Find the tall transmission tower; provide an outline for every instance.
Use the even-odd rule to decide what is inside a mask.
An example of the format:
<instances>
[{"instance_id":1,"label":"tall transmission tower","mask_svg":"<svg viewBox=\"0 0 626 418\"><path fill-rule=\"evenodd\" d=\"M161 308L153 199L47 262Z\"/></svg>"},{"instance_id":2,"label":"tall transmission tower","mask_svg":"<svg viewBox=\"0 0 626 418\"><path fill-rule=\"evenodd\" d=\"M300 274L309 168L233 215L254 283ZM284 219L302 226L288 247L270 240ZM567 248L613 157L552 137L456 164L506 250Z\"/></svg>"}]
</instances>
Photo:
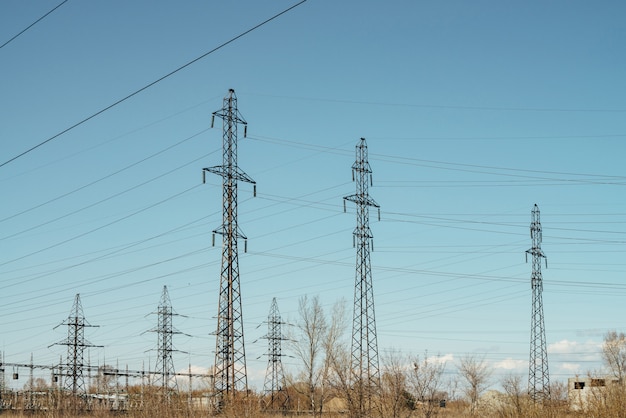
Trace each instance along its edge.
<instances>
[{"instance_id":1,"label":"tall transmission tower","mask_svg":"<svg viewBox=\"0 0 626 418\"><path fill-rule=\"evenodd\" d=\"M356 194L344 197L344 212L346 208L346 200L356 203L357 225L353 233L353 244L357 249L353 321L351 351L351 373L357 397L358 407L362 414L367 416L372 407L372 397L380 387L380 379L372 277L370 257L370 250L373 250L373 237L369 225L369 207L376 207L378 211L380 220L380 207L369 195L368 186L372 184L372 171L368 161L368 150L365 138L361 138L356 146L356 160L352 167L353 182L356 180Z\"/></svg>"},{"instance_id":2,"label":"tall transmission tower","mask_svg":"<svg viewBox=\"0 0 626 418\"><path fill-rule=\"evenodd\" d=\"M150 330L158 334L158 343L154 385L162 388L165 393L171 390L178 390L175 368L173 363L172 352L177 351L173 348L172 337L175 334L182 334L173 327L172 317L178 314L173 311L168 291L166 286L164 286L157 312L158 318L158 323L157 328Z\"/></svg>"},{"instance_id":3,"label":"tall transmission tower","mask_svg":"<svg viewBox=\"0 0 626 418\"><path fill-rule=\"evenodd\" d=\"M532 257L532 272L531 277L532 299L531 334L530 342L529 381L528 388L530 397L536 402L541 402L550 399L550 388L545 330L542 295L543 287L541 268L541 259L544 259L547 267L547 259L541 248L542 236L542 229L540 221L540 212L538 206L535 204L532 210L532 218L530 226L530 233L532 240L532 247L526 251L526 260L529 253Z\"/></svg>"},{"instance_id":4,"label":"tall transmission tower","mask_svg":"<svg viewBox=\"0 0 626 418\"><path fill-rule=\"evenodd\" d=\"M86 327L98 327L88 323L85 318L80 298L80 294L76 294L75 298L69 317L54 329L61 325L67 325L68 329L68 338L54 345L65 345L68 347L65 368L66 370L64 382L64 388L74 394L81 394L86 392L83 371L84 365L84 349L88 347L103 347L94 345L87 341L84 337L84 331Z\"/></svg>"},{"instance_id":5,"label":"tall transmission tower","mask_svg":"<svg viewBox=\"0 0 626 418\"><path fill-rule=\"evenodd\" d=\"M278 307L276 298L273 298L268 317L268 333L265 337L268 341L268 364L264 384L264 393L267 398L267 408L285 407L288 400L288 395L285 389L285 380L282 362L282 346L281 342L286 339L282 333L282 325L285 324L282 320Z\"/></svg>"},{"instance_id":6,"label":"tall transmission tower","mask_svg":"<svg viewBox=\"0 0 626 418\"><path fill-rule=\"evenodd\" d=\"M244 239L244 250L247 246L247 238L239 228L237 221L237 186L240 181L254 184L254 192L256 196L256 183L237 166L237 154L238 124L244 125L244 138L248 124L238 111L235 91L231 88L224 98L222 109L213 113L212 126L216 116L223 120L223 165L203 169L203 178L207 172L219 175L223 178L223 224L212 233L222 235L222 256L216 337L215 368L215 392L222 400L225 395L232 396L238 391L247 392L247 378L242 310L238 256L238 239Z\"/></svg>"}]
</instances>

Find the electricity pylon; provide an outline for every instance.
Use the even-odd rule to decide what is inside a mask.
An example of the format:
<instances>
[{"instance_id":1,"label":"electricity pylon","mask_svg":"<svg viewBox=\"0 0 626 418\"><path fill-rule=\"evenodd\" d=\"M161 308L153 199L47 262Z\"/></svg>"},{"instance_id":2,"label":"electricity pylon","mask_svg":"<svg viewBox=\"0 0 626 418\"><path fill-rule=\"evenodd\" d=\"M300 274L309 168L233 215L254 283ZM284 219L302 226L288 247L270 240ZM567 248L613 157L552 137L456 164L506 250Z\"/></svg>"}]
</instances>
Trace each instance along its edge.
<instances>
[{"instance_id":1,"label":"electricity pylon","mask_svg":"<svg viewBox=\"0 0 626 418\"><path fill-rule=\"evenodd\" d=\"M173 363L172 352L176 351L173 346L172 337L175 334L182 334L173 327L172 316L177 315L173 310L166 285L164 286L157 313L158 317L158 323L157 328L151 330L151 332L156 332L158 336L157 358L156 360L154 386L161 386L162 390L166 393L170 390L178 390L175 368Z\"/></svg>"},{"instance_id":2,"label":"electricity pylon","mask_svg":"<svg viewBox=\"0 0 626 418\"><path fill-rule=\"evenodd\" d=\"M353 182L356 180L356 194L344 197L344 212L346 200L356 203L357 225L353 233L353 244L357 249L353 321L351 351L351 375L356 393L357 406L362 416L368 416L373 406L373 397L378 391L380 387L380 379L372 277L370 257L370 249L373 250L373 237L369 225L369 207L378 208L380 220L380 207L369 195L367 186L372 185L372 171L368 161L368 151L365 139L361 138L356 147L356 160L352 167Z\"/></svg>"},{"instance_id":3,"label":"electricity pylon","mask_svg":"<svg viewBox=\"0 0 626 418\"><path fill-rule=\"evenodd\" d=\"M212 233L222 235L222 256L216 337L215 368L215 390L219 400L227 396L233 397L236 391L247 392L247 378L242 310L238 256L238 238L244 239L244 249L246 248L247 238L238 227L237 218L237 183L241 181L254 184L256 196L256 183L237 166L237 131L239 123L244 125L244 138L247 124L237 109L237 98L233 89L230 89L228 94L224 97L222 109L213 113L212 124L216 115L223 120L223 165L203 169L203 178L207 172L219 175L223 178L223 224Z\"/></svg>"},{"instance_id":4,"label":"electricity pylon","mask_svg":"<svg viewBox=\"0 0 626 418\"><path fill-rule=\"evenodd\" d=\"M547 269L547 259L541 248L542 236L542 229L540 221L540 212L538 206L535 204L532 210L532 218L530 226L530 233L532 240L532 248L526 251L526 261L529 253L532 257L532 272L531 277L532 299L532 306L529 371L529 378L528 389L530 397L536 402L541 402L550 399L550 388L545 330L542 295L543 287L541 268L541 258L545 260Z\"/></svg>"},{"instance_id":5,"label":"electricity pylon","mask_svg":"<svg viewBox=\"0 0 626 418\"><path fill-rule=\"evenodd\" d=\"M103 347L94 345L87 341L84 337L84 331L85 327L98 327L88 323L85 318L80 298L80 294L76 294L72 309L68 318L55 328L61 325L68 325L68 336L66 340L57 343L54 345L65 345L68 347L67 356L65 367L66 370L64 382L64 389L71 391L73 395L86 393L83 373L84 361L84 349L88 347Z\"/></svg>"},{"instance_id":6,"label":"electricity pylon","mask_svg":"<svg viewBox=\"0 0 626 418\"><path fill-rule=\"evenodd\" d=\"M284 323L281 318L276 299L277 298L273 298L268 319L268 333L265 337L268 341L268 364L264 384L264 394L266 397L266 404L268 409L272 409L278 407L285 408L288 400L288 395L285 389L285 380L282 362L282 346L281 342L287 339L283 336L281 328Z\"/></svg>"}]
</instances>

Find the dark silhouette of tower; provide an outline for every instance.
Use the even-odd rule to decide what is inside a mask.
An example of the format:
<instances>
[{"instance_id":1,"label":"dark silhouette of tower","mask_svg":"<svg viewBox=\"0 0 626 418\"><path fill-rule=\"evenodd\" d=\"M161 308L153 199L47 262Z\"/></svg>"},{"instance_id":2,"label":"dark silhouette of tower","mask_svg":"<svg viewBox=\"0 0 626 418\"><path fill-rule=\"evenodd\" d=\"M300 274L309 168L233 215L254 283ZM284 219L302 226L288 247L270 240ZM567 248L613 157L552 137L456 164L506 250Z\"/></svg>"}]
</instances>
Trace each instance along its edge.
<instances>
[{"instance_id":1,"label":"dark silhouette of tower","mask_svg":"<svg viewBox=\"0 0 626 418\"><path fill-rule=\"evenodd\" d=\"M372 408L372 397L380 387L380 377L378 359L378 352L370 252L373 248L373 237L369 225L369 207L378 208L380 217L380 206L369 196L368 186L372 184L372 171L368 161L368 151L365 139L361 138L356 147L356 160L352 167L353 181L356 180L356 194L344 197L344 212L346 200L356 203L357 225L353 233L353 244L357 250L353 321L351 351L351 373L359 409L362 415L367 416Z\"/></svg>"},{"instance_id":2,"label":"dark silhouette of tower","mask_svg":"<svg viewBox=\"0 0 626 418\"><path fill-rule=\"evenodd\" d=\"M222 109L213 113L212 127L215 115L223 120L223 165L203 169L203 176L208 172L221 176L223 180L223 224L212 233L222 235L222 257L217 321L215 363L214 370L215 391L219 398L223 399L225 395L233 396L236 391L247 391L247 378L242 311L238 257L238 238L244 239L244 250L247 238L238 227L237 218L237 185L239 181L257 184L237 166L237 156L238 124L244 124L244 138L247 124L237 109L237 98L233 89L230 89L228 94L224 97Z\"/></svg>"},{"instance_id":3,"label":"dark silhouette of tower","mask_svg":"<svg viewBox=\"0 0 626 418\"><path fill-rule=\"evenodd\" d=\"M547 259L541 248L542 236L542 229L540 221L540 212L538 206L535 204L532 210L532 218L530 226L530 233L532 240L532 248L526 251L526 260L529 253L532 257L532 272L531 276L532 304L529 373L529 381L528 388L530 397L536 402L541 402L550 399L550 388L545 330L542 295L543 287L541 268L541 259L543 258L546 262L547 268Z\"/></svg>"},{"instance_id":4,"label":"dark silhouette of tower","mask_svg":"<svg viewBox=\"0 0 626 418\"><path fill-rule=\"evenodd\" d=\"M84 349L88 347L102 347L91 344L84 337L84 331L85 327L97 327L88 323L84 317L83 310L80 298L80 294L76 294L71 312L67 319L63 321L60 325L67 325L68 329L68 336L66 340L56 343L56 345L64 345L68 346L66 363L64 366L65 371L64 378L64 389L71 391L73 395L86 393L83 370L84 365Z\"/></svg>"},{"instance_id":5,"label":"dark silhouette of tower","mask_svg":"<svg viewBox=\"0 0 626 418\"><path fill-rule=\"evenodd\" d=\"M285 390L285 380L282 362L282 341L287 339L282 335L282 326L284 323L281 318L276 299L277 298L273 298L268 319L268 333L265 337L268 341L268 363L264 385L264 394L266 397L266 407L270 409L285 408L288 400L288 395Z\"/></svg>"},{"instance_id":6,"label":"dark silhouette of tower","mask_svg":"<svg viewBox=\"0 0 626 418\"><path fill-rule=\"evenodd\" d=\"M158 334L158 342L154 384L156 386L160 386L164 392L171 390L177 390L178 388L172 354L175 350L172 341L172 335L181 333L173 327L172 317L178 314L173 311L167 288L167 286L164 286L157 313L158 317L158 323L157 328L150 330Z\"/></svg>"}]
</instances>

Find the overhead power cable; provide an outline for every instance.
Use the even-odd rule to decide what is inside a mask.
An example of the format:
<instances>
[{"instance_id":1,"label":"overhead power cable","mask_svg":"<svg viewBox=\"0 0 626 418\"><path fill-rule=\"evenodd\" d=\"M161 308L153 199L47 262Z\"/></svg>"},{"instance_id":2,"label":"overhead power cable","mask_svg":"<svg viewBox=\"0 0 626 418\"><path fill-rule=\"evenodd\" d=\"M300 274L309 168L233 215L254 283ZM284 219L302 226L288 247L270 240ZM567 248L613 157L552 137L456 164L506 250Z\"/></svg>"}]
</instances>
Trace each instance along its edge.
<instances>
[{"instance_id":1,"label":"overhead power cable","mask_svg":"<svg viewBox=\"0 0 626 418\"><path fill-rule=\"evenodd\" d=\"M0 50L21 35L38 23L61 6L69 0L64 0L59 4L55 7L39 18L31 24L4 43L0 46Z\"/></svg>"},{"instance_id":2,"label":"overhead power cable","mask_svg":"<svg viewBox=\"0 0 626 418\"><path fill-rule=\"evenodd\" d=\"M611 113L621 113L626 112L626 109L612 108L560 108L536 107L489 106L444 105L419 103L407 103L379 102L345 99L292 96L265 94L257 94L246 92L250 96L267 97L271 98L317 102L322 102L343 104L394 107L423 108L444 109L478 111L502 111L525 112L589 112L600 113L604 112Z\"/></svg>"},{"instance_id":3,"label":"overhead power cable","mask_svg":"<svg viewBox=\"0 0 626 418\"><path fill-rule=\"evenodd\" d=\"M545 181L553 181L588 184L610 184L625 185L626 176L576 172L568 172L527 169L453 162L425 159L398 155L371 153L371 159L393 163L419 166L445 170L476 173ZM310 149L337 155L348 155L347 150L316 145L312 145L305 142L262 136L249 136L249 138L263 142L294 147L304 149ZM564 176L572 176L573 178L546 177L555 175ZM593 179L579 178L581 177L589 177Z\"/></svg>"},{"instance_id":4,"label":"overhead power cable","mask_svg":"<svg viewBox=\"0 0 626 418\"><path fill-rule=\"evenodd\" d=\"M271 17L221 44L207 52L190 61L152 82L146 85L87 117L83 119L71 126L39 143L11 158L0 164L0 168L10 163L59 137L90 120L144 91L162 81L213 53L241 38L277 18L307 1L308 0L301 0L300 2L276 14Z\"/></svg>"},{"instance_id":5,"label":"overhead power cable","mask_svg":"<svg viewBox=\"0 0 626 418\"><path fill-rule=\"evenodd\" d=\"M123 190L119 192L87 205L76 209L71 212L62 215L58 217L30 227L24 230L16 232L8 236L0 237L0 241L12 238L50 224L57 221L94 207L115 198L153 182L170 174L182 168L200 160L216 152L214 151L203 155L159 175ZM95 183L93 181L90 185Z\"/></svg>"},{"instance_id":6,"label":"overhead power cable","mask_svg":"<svg viewBox=\"0 0 626 418\"><path fill-rule=\"evenodd\" d=\"M117 219L113 221L72 237L66 239L62 241L52 244L47 247L40 249L14 259L13 259L0 263L0 267L40 253L59 246L97 231L113 225L152 208L169 201L191 191L200 186L201 185L196 185L170 196L162 200L140 209L125 216Z\"/></svg>"},{"instance_id":7,"label":"overhead power cable","mask_svg":"<svg viewBox=\"0 0 626 418\"><path fill-rule=\"evenodd\" d=\"M7 221L23 214L27 213L80 191L130 169L144 162L168 151L196 137L210 129L211 128L206 128L169 146L130 164L118 170L76 188L46 201L14 214L1 219L0 218L0 223ZM62 217L68 216L77 212L73 212ZM1 240L9 237L6 237L0 239ZM204 154L207 156L211 154ZM153 180L157 178L156 176Z\"/></svg>"}]
</instances>

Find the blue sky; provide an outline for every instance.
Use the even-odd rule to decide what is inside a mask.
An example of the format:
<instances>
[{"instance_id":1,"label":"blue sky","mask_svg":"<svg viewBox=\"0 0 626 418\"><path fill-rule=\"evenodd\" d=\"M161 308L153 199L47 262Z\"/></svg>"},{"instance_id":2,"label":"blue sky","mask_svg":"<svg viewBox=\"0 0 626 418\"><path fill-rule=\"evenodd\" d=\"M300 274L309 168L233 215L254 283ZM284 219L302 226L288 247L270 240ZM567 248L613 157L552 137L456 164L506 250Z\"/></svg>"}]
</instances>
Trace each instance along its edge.
<instances>
[{"instance_id":1,"label":"blue sky","mask_svg":"<svg viewBox=\"0 0 626 418\"><path fill-rule=\"evenodd\" d=\"M606 330L624 330L626 216L623 161L626 118L623 2L534 1L518 4L490 1L380 1L345 2L309 0L284 15L0 169L0 272L2 345L7 362L50 364L66 353L63 346L48 346L67 337L65 328L52 329L68 316L75 294L80 292L87 321L100 327L88 330L86 339L105 348L90 350L91 362L128 364L132 370L154 363L156 341L154 316L163 286L167 284L174 309L188 318L176 318L175 326L186 334L173 342L183 353L175 355L176 369L208 368L213 362L221 248L211 246L211 231L221 225L221 179L215 176L202 185L202 168L221 164L221 131L210 128L210 116L230 88L236 89L240 111L248 122L248 137L239 143L239 166L257 182L257 198L248 184L239 187L239 225L248 237L248 252L240 254L241 287L250 386L261 388L266 362L265 321L274 296L285 319L295 323L299 297L319 295L328 308L341 297L351 306L356 258L351 235L356 223L353 206L343 213L342 197L354 193L350 170L359 137L367 137L374 182L369 194L381 205L381 222L371 217L376 251L371 254L380 355L392 349L445 356L451 375L460 356L480 354L494 367L494 383L507 373L527 374L530 326L530 264L525 262L532 206L539 204L548 269L543 269L545 318L552 381L599 368L599 347ZM146 1L70 1L1 49L1 163L49 138L292 5L292 1L222 3ZM5 42L60 2L7 0L0 4L0 44Z\"/></svg>"}]
</instances>

